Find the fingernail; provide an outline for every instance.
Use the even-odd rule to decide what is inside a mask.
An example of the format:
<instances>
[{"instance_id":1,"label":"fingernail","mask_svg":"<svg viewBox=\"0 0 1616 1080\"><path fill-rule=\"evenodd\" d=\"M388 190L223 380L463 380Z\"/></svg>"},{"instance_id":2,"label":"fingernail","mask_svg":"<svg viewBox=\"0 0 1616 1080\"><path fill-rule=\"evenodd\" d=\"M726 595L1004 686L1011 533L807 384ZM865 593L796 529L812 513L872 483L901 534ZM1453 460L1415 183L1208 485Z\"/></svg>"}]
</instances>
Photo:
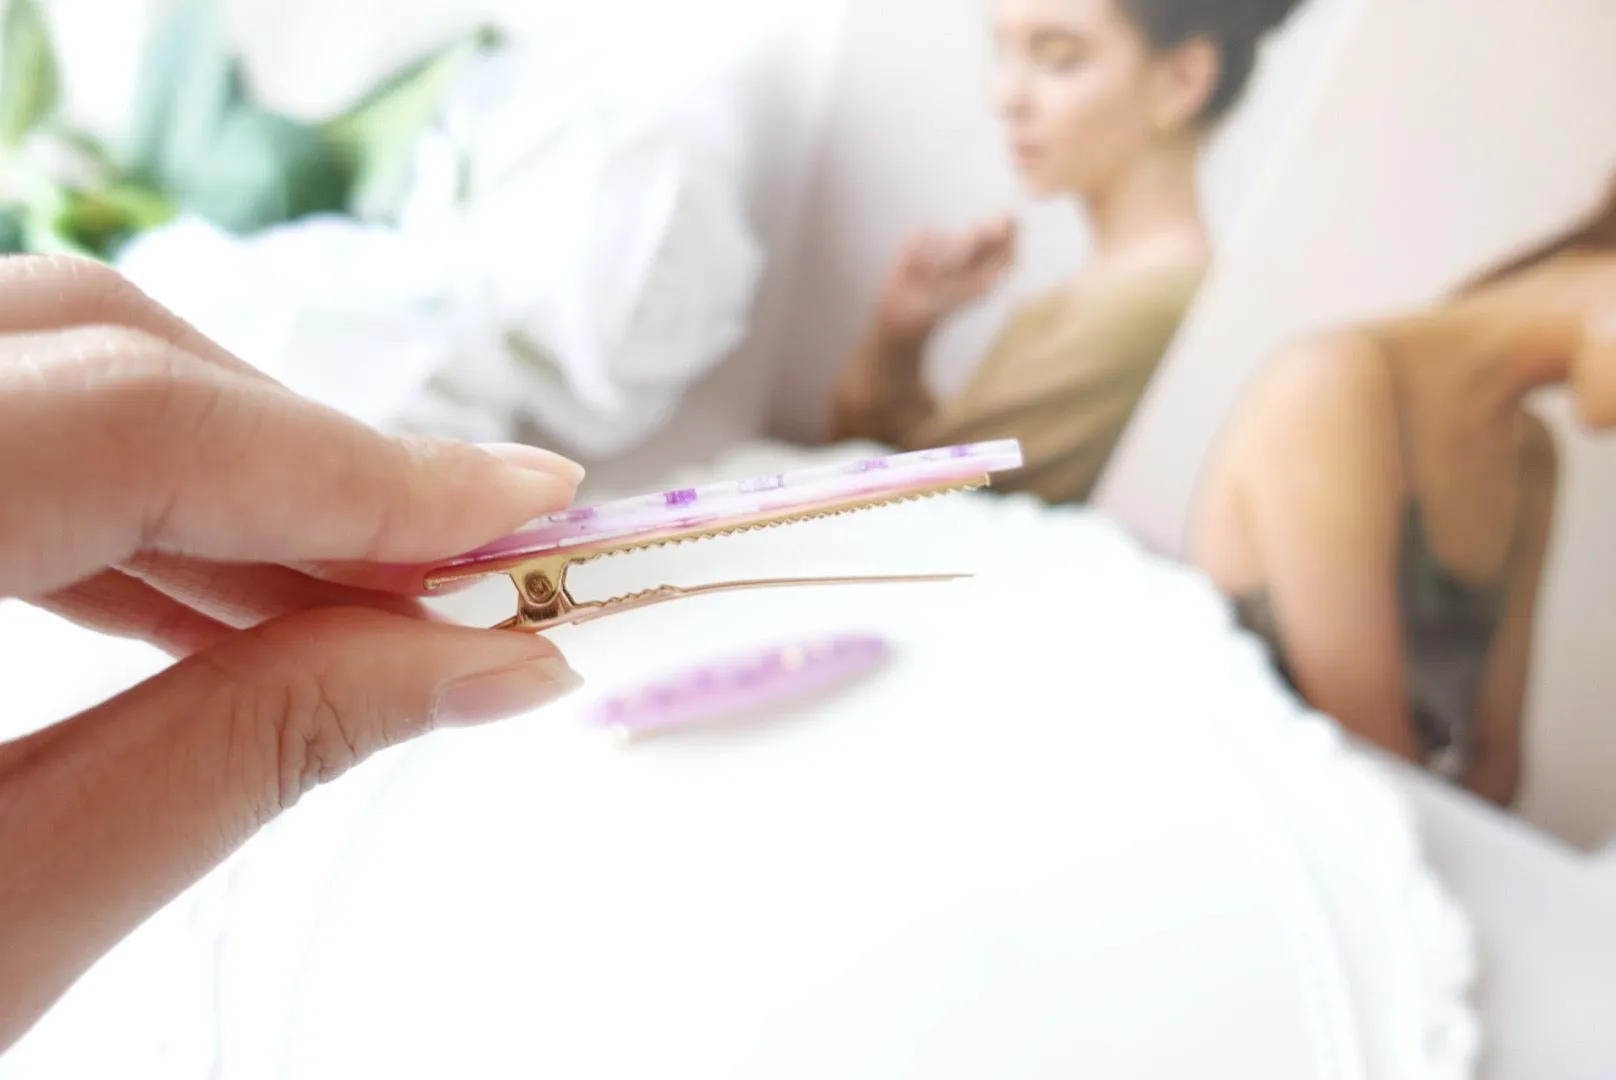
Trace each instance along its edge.
<instances>
[{"instance_id":1,"label":"fingernail","mask_svg":"<svg viewBox=\"0 0 1616 1080\"><path fill-rule=\"evenodd\" d=\"M582 679L561 658L547 657L514 666L460 678L445 685L440 692L434 710L434 720L444 726L468 726L497 720L541 708L569 694L582 685Z\"/></svg>"},{"instance_id":2,"label":"fingernail","mask_svg":"<svg viewBox=\"0 0 1616 1080\"><path fill-rule=\"evenodd\" d=\"M541 448L521 443L493 443L481 445L482 449L508 463L523 469L548 473L564 477L574 484L580 483L586 473L583 466L563 456Z\"/></svg>"}]
</instances>

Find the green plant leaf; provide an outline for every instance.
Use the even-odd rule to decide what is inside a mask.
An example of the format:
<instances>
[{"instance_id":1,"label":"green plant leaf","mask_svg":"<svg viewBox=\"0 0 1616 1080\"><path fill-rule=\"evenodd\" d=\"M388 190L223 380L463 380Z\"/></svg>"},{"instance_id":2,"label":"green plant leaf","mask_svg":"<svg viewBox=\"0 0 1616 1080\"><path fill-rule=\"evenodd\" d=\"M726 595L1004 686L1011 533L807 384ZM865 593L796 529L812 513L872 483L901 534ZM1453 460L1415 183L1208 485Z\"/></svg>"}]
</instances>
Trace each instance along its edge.
<instances>
[{"instance_id":1,"label":"green plant leaf","mask_svg":"<svg viewBox=\"0 0 1616 1080\"><path fill-rule=\"evenodd\" d=\"M351 195L350 209L362 216L373 216L374 208L390 204L406 182L414 148L423 130L436 118L444 98L468 66L481 52L498 43L498 33L491 28L480 28L459 42L400 69L342 115L321 126L321 133L342 153L355 175L355 188Z\"/></svg>"},{"instance_id":2,"label":"green plant leaf","mask_svg":"<svg viewBox=\"0 0 1616 1080\"><path fill-rule=\"evenodd\" d=\"M46 255L65 255L105 261L100 254L79 244L73 237L59 230L56 222L41 219L35 220L30 219L26 228L26 243L28 252Z\"/></svg>"},{"instance_id":3,"label":"green plant leaf","mask_svg":"<svg viewBox=\"0 0 1616 1080\"><path fill-rule=\"evenodd\" d=\"M131 184L116 184L94 191L67 191L57 207L52 227L56 234L102 258L111 258L119 248L136 234L162 224L172 216L173 208L167 200L153 191Z\"/></svg>"},{"instance_id":4,"label":"green plant leaf","mask_svg":"<svg viewBox=\"0 0 1616 1080\"><path fill-rule=\"evenodd\" d=\"M453 45L406 65L387 78L341 115L322 125L322 133L337 144L362 145L387 138L401 127L415 130L432 119L443 96L466 66L477 54L499 43L498 31L483 26Z\"/></svg>"},{"instance_id":5,"label":"green plant leaf","mask_svg":"<svg viewBox=\"0 0 1616 1080\"><path fill-rule=\"evenodd\" d=\"M159 27L143 58L127 155L131 177L144 188L228 231L245 234L316 212L343 210L352 173L342 154L312 127L256 106L248 97L241 67L226 38L217 0L188 0Z\"/></svg>"},{"instance_id":6,"label":"green plant leaf","mask_svg":"<svg viewBox=\"0 0 1616 1080\"><path fill-rule=\"evenodd\" d=\"M27 251L42 254L65 254L98 259L98 254L74 237L70 230L70 208L71 198L68 192L56 185L41 185L23 210L24 245Z\"/></svg>"},{"instance_id":7,"label":"green plant leaf","mask_svg":"<svg viewBox=\"0 0 1616 1080\"><path fill-rule=\"evenodd\" d=\"M126 161L132 178L163 191L174 189L190 163L208 151L227 115L245 98L240 68L226 41L217 0L187 0L160 24L142 55L130 117Z\"/></svg>"},{"instance_id":8,"label":"green plant leaf","mask_svg":"<svg viewBox=\"0 0 1616 1080\"><path fill-rule=\"evenodd\" d=\"M97 192L85 193L83 197L124 223L124 227L132 231L145 231L166 223L174 216L175 210L172 202L158 192L133 183L119 182Z\"/></svg>"},{"instance_id":9,"label":"green plant leaf","mask_svg":"<svg viewBox=\"0 0 1616 1080\"><path fill-rule=\"evenodd\" d=\"M14 210L0 210L0 255L26 252L25 226L22 214Z\"/></svg>"},{"instance_id":10,"label":"green plant leaf","mask_svg":"<svg viewBox=\"0 0 1616 1080\"><path fill-rule=\"evenodd\" d=\"M340 154L311 127L277 114L242 106L228 115L208 150L186 171L177 194L182 205L227 231L244 234L320 212L340 213L344 209L351 176Z\"/></svg>"},{"instance_id":11,"label":"green plant leaf","mask_svg":"<svg viewBox=\"0 0 1616 1080\"><path fill-rule=\"evenodd\" d=\"M58 121L47 121L40 126L43 131L84 156L100 170L108 174L117 172L112 153L95 137Z\"/></svg>"},{"instance_id":12,"label":"green plant leaf","mask_svg":"<svg viewBox=\"0 0 1616 1080\"><path fill-rule=\"evenodd\" d=\"M54 110L59 93L59 74L48 27L34 0L11 0L6 6L4 23L0 25L0 144L15 146L37 124Z\"/></svg>"}]
</instances>

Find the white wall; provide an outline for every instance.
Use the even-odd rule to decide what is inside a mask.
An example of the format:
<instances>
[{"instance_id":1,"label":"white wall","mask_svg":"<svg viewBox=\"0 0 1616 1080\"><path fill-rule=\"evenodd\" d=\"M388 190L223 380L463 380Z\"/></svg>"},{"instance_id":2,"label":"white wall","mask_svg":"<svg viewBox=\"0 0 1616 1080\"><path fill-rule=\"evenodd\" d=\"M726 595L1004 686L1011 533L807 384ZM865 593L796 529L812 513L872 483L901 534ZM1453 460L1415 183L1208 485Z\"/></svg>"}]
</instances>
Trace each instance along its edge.
<instances>
[{"instance_id":1,"label":"white wall","mask_svg":"<svg viewBox=\"0 0 1616 1080\"><path fill-rule=\"evenodd\" d=\"M776 429L792 438L816 442L822 435L831 383L859 337L890 258L905 233L919 227L954 227L1013 208L1023 222L1021 263L1006 288L938 336L928 371L940 390L956 387L977 362L1011 306L1068 275L1084 257L1086 242L1082 225L1066 205L1028 204L1018 191L988 94L989 0L860 0L850 10L825 140L811 181L795 306L784 332L773 412ZM1203 198L1213 231L1221 236L1242 206L1278 135L1311 85L1323 55L1356 0L1309 0L1271 41L1244 105L1222 131L1203 168Z\"/></svg>"},{"instance_id":2,"label":"white wall","mask_svg":"<svg viewBox=\"0 0 1616 1080\"><path fill-rule=\"evenodd\" d=\"M1312 328L1426 301L1517 245L1562 228L1601 194L1616 163L1616 5L1609 0L1558 0L1550 5L1498 0L1370 0L1336 51L1325 85L1307 104L1242 218L1105 478L1097 499L1163 552L1181 553L1191 498L1203 459L1249 375L1283 340ZM1577 843L1595 843L1616 823L1616 438L1592 438L1568 423L1564 399L1552 393L1544 404L1559 428L1566 459L1560 518L1543 599L1529 707L1529 763L1523 807L1526 817Z\"/></svg>"}]
</instances>

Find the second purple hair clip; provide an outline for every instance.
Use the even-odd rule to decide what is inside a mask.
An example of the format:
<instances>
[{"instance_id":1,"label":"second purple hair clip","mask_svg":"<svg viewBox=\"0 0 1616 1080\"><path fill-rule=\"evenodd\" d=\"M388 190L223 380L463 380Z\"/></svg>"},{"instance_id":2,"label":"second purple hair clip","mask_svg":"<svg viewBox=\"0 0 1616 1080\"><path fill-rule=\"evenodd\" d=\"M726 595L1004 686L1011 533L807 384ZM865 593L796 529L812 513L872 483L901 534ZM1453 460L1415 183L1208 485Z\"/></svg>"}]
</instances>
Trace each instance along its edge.
<instances>
[{"instance_id":1,"label":"second purple hair clip","mask_svg":"<svg viewBox=\"0 0 1616 1080\"><path fill-rule=\"evenodd\" d=\"M893 654L890 644L879 635L851 634L772 647L693 667L677 675L652 682L629 693L610 697L591 711L590 722L624 741L691 727L746 718L761 718L769 709L782 708L833 691L879 668Z\"/></svg>"}]
</instances>

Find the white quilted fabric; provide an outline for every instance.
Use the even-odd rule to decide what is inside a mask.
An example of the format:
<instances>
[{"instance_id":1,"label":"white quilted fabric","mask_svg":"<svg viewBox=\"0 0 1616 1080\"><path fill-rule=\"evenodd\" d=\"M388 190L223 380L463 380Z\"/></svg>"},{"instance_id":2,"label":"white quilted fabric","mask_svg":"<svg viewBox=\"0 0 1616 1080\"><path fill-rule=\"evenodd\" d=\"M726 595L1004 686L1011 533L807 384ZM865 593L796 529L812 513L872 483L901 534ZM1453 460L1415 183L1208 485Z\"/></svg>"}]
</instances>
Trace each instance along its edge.
<instances>
[{"instance_id":1,"label":"white quilted fabric","mask_svg":"<svg viewBox=\"0 0 1616 1080\"><path fill-rule=\"evenodd\" d=\"M0 1070L0 1074L264 1078L503 1076L736 1080L1085 1077L1459 1080L1473 1074L1476 1044L1470 928L1428 873L1403 801L1327 722L1299 708L1199 577L1150 558L1096 516L988 495L966 495L590 564L575 579L579 593L618 593L661 582L788 574L974 570L968 582L718 595L574 628L555 635L591 686L572 702L512 723L440 735L384 755L303 804L104 963ZM893 665L846 692L762 723L618 749L578 723L591 697L736 647L849 629L888 634L899 652ZM770 471L812 455L768 446L745 448L690 480ZM502 613L491 595L468 600L478 617Z\"/></svg>"}]
</instances>

